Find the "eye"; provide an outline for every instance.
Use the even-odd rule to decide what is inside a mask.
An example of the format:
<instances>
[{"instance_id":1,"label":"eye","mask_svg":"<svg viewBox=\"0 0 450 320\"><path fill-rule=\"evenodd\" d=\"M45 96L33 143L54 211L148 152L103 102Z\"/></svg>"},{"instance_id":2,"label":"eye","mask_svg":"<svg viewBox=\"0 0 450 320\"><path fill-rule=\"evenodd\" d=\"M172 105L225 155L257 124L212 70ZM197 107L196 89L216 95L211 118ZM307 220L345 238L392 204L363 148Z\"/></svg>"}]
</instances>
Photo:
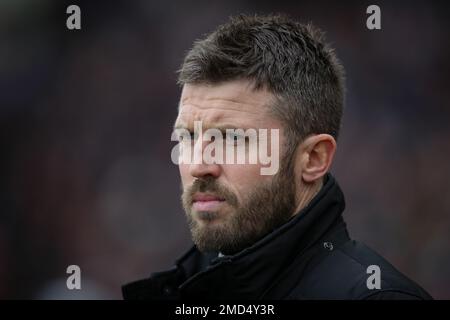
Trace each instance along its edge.
<instances>
[{"instance_id":1,"label":"eye","mask_svg":"<svg viewBox=\"0 0 450 320\"><path fill-rule=\"evenodd\" d=\"M192 144L195 144L195 142L198 138L199 136L197 132L193 132L189 131L189 138L191 139L189 139Z\"/></svg>"},{"instance_id":2,"label":"eye","mask_svg":"<svg viewBox=\"0 0 450 320\"><path fill-rule=\"evenodd\" d=\"M232 132L227 132L226 134L225 132L225 137L227 144L232 145L239 145L245 142L246 142L246 137L242 135Z\"/></svg>"},{"instance_id":3,"label":"eye","mask_svg":"<svg viewBox=\"0 0 450 320\"><path fill-rule=\"evenodd\" d=\"M189 142L193 143L196 139L198 135L198 134L195 133L190 131L184 130L177 130L179 131L175 131L176 137L178 142L184 143Z\"/></svg>"}]
</instances>

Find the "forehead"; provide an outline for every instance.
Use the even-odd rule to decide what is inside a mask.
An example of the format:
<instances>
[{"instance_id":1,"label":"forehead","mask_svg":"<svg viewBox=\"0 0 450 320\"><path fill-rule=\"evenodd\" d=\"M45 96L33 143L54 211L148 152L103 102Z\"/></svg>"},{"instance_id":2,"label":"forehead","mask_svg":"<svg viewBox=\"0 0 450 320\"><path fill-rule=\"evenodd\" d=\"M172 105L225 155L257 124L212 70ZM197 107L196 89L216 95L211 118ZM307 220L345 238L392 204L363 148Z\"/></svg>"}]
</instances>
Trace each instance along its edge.
<instances>
[{"instance_id":1,"label":"forehead","mask_svg":"<svg viewBox=\"0 0 450 320\"><path fill-rule=\"evenodd\" d=\"M193 126L194 121L202 121L202 125L206 128L210 128L228 126L242 128L254 128L273 127L277 122L274 117L270 114L270 107L274 102L274 96L266 90L253 90L250 81L238 80L215 85L205 84L188 84L184 85L180 99L178 116L174 127L185 127L189 128Z\"/></svg>"}]
</instances>

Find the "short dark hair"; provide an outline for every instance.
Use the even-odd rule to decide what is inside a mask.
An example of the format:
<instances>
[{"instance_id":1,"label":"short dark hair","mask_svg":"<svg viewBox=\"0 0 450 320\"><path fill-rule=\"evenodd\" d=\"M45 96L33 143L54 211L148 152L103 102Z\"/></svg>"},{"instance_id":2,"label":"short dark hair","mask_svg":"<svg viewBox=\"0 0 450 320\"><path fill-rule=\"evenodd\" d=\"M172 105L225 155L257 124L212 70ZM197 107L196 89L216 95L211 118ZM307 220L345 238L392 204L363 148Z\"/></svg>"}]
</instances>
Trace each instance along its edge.
<instances>
[{"instance_id":1,"label":"short dark hair","mask_svg":"<svg viewBox=\"0 0 450 320\"><path fill-rule=\"evenodd\" d=\"M324 41L322 32L310 24L304 25L283 15L254 16L240 15L234 17L201 40L197 40L188 52L180 69L178 81L179 85L201 83L212 84L241 79L251 80L255 90L266 88L277 97L272 110L277 117L285 123L290 146L294 147L307 136L314 133L327 133L338 138L344 103L344 70L333 50Z\"/></svg>"}]
</instances>

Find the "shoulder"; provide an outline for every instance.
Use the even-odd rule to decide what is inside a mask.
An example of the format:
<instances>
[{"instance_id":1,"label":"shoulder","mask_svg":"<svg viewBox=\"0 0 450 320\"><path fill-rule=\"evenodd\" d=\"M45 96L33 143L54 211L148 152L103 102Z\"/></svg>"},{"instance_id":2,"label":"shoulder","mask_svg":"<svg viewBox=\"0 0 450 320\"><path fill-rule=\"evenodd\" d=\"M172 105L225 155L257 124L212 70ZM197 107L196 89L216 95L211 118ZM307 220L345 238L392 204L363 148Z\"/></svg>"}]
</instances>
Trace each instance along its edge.
<instances>
[{"instance_id":1,"label":"shoulder","mask_svg":"<svg viewBox=\"0 0 450 320\"><path fill-rule=\"evenodd\" d=\"M361 243L350 240L339 247L313 258L301 279L290 295L289 299L432 299L419 285L409 279L373 250Z\"/></svg>"}]
</instances>

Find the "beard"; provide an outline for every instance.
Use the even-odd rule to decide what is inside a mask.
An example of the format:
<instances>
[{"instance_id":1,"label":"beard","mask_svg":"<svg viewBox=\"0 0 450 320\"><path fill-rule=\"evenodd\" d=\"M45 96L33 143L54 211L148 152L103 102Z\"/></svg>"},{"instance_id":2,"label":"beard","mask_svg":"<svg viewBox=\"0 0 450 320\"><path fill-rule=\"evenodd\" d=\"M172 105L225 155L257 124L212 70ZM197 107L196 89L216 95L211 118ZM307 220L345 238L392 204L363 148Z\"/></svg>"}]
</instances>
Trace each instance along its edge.
<instances>
[{"instance_id":1,"label":"beard","mask_svg":"<svg viewBox=\"0 0 450 320\"><path fill-rule=\"evenodd\" d=\"M250 246L289 220L295 212L295 195L296 191L293 171L291 167L281 167L279 171L270 181L257 185L239 200L236 195L211 176L195 180L191 186L183 190L182 202L187 218L193 241L199 250L203 252L220 252L226 255L234 254ZM222 214L216 211L194 211L192 207L194 194L198 192L206 192L211 193L225 200L226 207L221 207ZM195 216L203 221L198 221ZM219 219L221 221L213 221Z\"/></svg>"}]
</instances>

